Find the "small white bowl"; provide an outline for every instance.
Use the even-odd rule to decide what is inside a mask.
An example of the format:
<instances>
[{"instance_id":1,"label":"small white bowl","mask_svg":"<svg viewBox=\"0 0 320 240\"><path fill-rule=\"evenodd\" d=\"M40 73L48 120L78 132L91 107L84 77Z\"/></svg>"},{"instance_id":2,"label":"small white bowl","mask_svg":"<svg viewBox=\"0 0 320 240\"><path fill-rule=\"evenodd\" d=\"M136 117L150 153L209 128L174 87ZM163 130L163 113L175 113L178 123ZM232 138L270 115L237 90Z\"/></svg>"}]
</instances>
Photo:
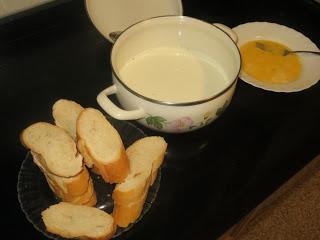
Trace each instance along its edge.
<instances>
[{"instance_id":1,"label":"small white bowl","mask_svg":"<svg viewBox=\"0 0 320 240\"><path fill-rule=\"evenodd\" d=\"M240 47L247 42L257 40L268 40L280 43L288 47L293 50L299 50L320 51L318 47L308 38L301 33L291 28L279 24L266 22L251 22L249 23L242 24L232 29L236 32L238 39L238 46ZM277 83L268 83L257 80L243 71L240 72L240 78L244 81L256 87L276 92L297 92L308 88L317 83L320 79L320 59L319 55L302 53L298 55L301 61L302 67L302 72L298 80L283 84Z\"/></svg>"}]
</instances>

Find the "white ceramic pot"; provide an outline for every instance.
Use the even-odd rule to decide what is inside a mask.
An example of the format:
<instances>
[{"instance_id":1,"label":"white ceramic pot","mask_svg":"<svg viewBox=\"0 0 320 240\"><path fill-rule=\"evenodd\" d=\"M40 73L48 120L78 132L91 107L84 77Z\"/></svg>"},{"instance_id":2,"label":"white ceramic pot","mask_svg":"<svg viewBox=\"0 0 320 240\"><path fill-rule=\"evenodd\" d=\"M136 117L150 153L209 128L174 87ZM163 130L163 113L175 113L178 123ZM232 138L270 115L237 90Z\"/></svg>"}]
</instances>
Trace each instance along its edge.
<instances>
[{"instance_id":1,"label":"white ceramic pot","mask_svg":"<svg viewBox=\"0 0 320 240\"><path fill-rule=\"evenodd\" d=\"M113 74L113 85L102 91L97 97L98 103L108 114L117 119L124 120L136 120L143 125L155 130L167 132L187 132L203 127L215 120L226 108L230 104L236 85L241 66L240 54L236 44L236 37L230 29L220 25L213 25L193 18L182 16L165 16L149 19L135 24L128 28L118 37L113 46L111 54L111 62ZM180 58L172 63L169 58L164 60L154 70L151 60L157 64L159 60L152 58L143 60L141 56L149 56L153 49L157 49L161 56L169 49L178 49L174 56L184 56L185 60ZM179 84L175 82L176 77L161 72L161 64L183 69L182 75L188 82ZM122 69L136 59L142 59L141 62L151 66L147 68L138 68L134 74L123 77ZM150 77L158 80L150 85L138 83L140 74L152 70L153 71L160 70ZM218 75L211 74L211 65L217 67L223 76L223 83L217 81ZM112 94L116 94L122 108L118 107L107 97ZM202 77L207 79L202 81Z\"/></svg>"}]
</instances>

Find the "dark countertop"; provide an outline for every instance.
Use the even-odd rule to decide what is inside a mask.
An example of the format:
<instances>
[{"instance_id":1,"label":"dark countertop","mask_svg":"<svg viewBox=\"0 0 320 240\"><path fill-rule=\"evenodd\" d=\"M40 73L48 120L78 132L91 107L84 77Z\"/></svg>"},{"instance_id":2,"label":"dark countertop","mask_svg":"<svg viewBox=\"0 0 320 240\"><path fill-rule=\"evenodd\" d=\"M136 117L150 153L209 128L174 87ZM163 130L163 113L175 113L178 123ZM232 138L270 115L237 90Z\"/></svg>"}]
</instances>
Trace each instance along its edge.
<instances>
[{"instance_id":1,"label":"dark countertop","mask_svg":"<svg viewBox=\"0 0 320 240\"><path fill-rule=\"evenodd\" d=\"M234 224L310 161L320 152L320 92L319 83L308 89L297 93L284 94L265 91L239 81L231 104L227 110L219 119L203 129L190 133L177 135L163 134L169 144L168 153L163 167L161 185L156 201L149 212L125 237L132 239L215 239ZM93 27L86 14L82 1L72 0L33 12L28 12L19 17L0 22L0 71L1 125L2 179L1 183L4 218L3 234L10 234L11 238L26 239L45 239L27 220L19 205L16 188L17 178L20 166L27 152L19 142L19 134L23 128L36 121L51 121L51 106L59 98L73 99L85 106L98 107L95 98L98 92L111 83L111 74L109 60L111 45ZM320 47L320 34L319 29L320 15L320 6L312 0L280 1L224 1L220 0L208 1L184 0L184 15L195 17L210 22L220 22L231 27L250 21L268 21L283 24L296 29L306 35ZM160 134L140 127L149 135Z\"/></svg>"}]
</instances>

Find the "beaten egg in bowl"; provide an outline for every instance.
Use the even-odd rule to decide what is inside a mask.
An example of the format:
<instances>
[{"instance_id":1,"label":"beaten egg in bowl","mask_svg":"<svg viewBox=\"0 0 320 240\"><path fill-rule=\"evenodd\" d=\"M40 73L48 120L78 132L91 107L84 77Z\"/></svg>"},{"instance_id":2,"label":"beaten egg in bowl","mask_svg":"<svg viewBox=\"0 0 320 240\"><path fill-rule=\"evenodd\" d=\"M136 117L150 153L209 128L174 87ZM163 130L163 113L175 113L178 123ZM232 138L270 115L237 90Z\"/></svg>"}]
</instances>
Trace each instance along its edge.
<instances>
[{"instance_id":1,"label":"beaten egg in bowl","mask_svg":"<svg viewBox=\"0 0 320 240\"><path fill-rule=\"evenodd\" d=\"M320 51L317 47L311 40L295 30L279 24L264 22L253 22L240 25L232 29L238 34L238 44L242 59L242 69L240 74L240 78L251 85L264 89L277 92L294 92L303 90L317 83L320 78L320 56L311 54L287 54L289 51L299 50Z\"/></svg>"},{"instance_id":2,"label":"beaten egg in bowl","mask_svg":"<svg viewBox=\"0 0 320 240\"><path fill-rule=\"evenodd\" d=\"M272 41L266 40L257 40L255 41L250 41L241 46L240 50L242 58L243 70L245 72L249 75L260 81L268 83L286 83L297 80L300 76L302 67L301 62L299 58L296 54L291 54L285 55L286 52L292 50L287 47L281 44Z\"/></svg>"}]
</instances>

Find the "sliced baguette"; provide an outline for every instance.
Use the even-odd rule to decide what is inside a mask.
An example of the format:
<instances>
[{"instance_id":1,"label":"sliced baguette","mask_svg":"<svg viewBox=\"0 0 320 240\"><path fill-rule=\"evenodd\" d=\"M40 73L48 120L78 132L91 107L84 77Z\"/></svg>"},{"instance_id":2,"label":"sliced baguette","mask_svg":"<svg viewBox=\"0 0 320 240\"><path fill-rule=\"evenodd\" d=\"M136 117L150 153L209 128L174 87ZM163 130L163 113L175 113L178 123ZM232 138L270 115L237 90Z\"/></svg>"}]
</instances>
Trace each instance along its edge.
<instances>
[{"instance_id":1,"label":"sliced baguette","mask_svg":"<svg viewBox=\"0 0 320 240\"><path fill-rule=\"evenodd\" d=\"M59 99L61 100L56 101L53 106L52 109L52 114L56 125L66 130L71 136L74 140L77 138L76 131L76 122L78 117L80 113L84 108L79 104L73 101L64 99Z\"/></svg>"},{"instance_id":2,"label":"sliced baguette","mask_svg":"<svg viewBox=\"0 0 320 240\"><path fill-rule=\"evenodd\" d=\"M84 154L86 163L89 157L89 162L93 162L94 167L97 169L105 181L109 183L119 183L124 181L129 171L129 164L121 138L116 129L111 125L100 111L92 108L85 108L80 114L77 121L78 150L83 154Z\"/></svg>"},{"instance_id":3,"label":"sliced baguette","mask_svg":"<svg viewBox=\"0 0 320 240\"><path fill-rule=\"evenodd\" d=\"M34 124L33 124L21 132L20 138L22 143L33 152L41 155L43 160L42 164L47 171L53 174L64 177L70 177L75 176L81 172L83 168L82 156L77 152L76 144L73 139L66 131L59 127L45 122L39 122Z\"/></svg>"},{"instance_id":4,"label":"sliced baguette","mask_svg":"<svg viewBox=\"0 0 320 240\"><path fill-rule=\"evenodd\" d=\"M113 215L115 223L117 226L125 228L126 227L131 223L134 223L140 216L142 212L148 192L148 189L146 189L142 196L135 201L131 203L127 204L119 204L115 203L112 215Z\"/></svg>"},{"instance_id":5,"label":"sliced baguette","mask_svg":"<svg viewBox=\"0 0 320 240\"><path fill-rule=\"evenodd\" d=\"M113 217L109 214L97 208L85 206L71 204L69 203L61 202L51 206L45 210L41 213L43 221L46 227L47 231L61 236L65 238L74 238L98 240L99 239L110 239L114 233L116 229L114 223Z\"/></svg>"},{"instance_id":6,"label":"sliced baguette","mask_svg":"<svg viewBox=\"0 0 320 240\"><path fill-rule=\"evenodd\" d=\"M67 199L82 195L83 194L87 191L90 176L86 168L84 168L75 176L66 178L55 175L46 170L44 166L42 164L43 161L41 155L37 154L38 153L31 152L33 157L33 162L39 167L42 172L46 177L51 186L57 189L56 194L65 201L69 201Z\"/></svg>"},{"instance_id":7,"label":"sliced baguette","mask_svg":"<svg viewBox=\"0 0 320 240\"><path fill-rule=\"evenodd\" d=\"M88 186L88 187L85 193L72 199L69 201L67 202L71 203L81 205L93 206L96 205L97 201L96 194L94 190L93 185L92 179L90 179Z\"/></svg>"},{"instance_id":8,"label":"sliced baguette","mask_svg":"<svg viewBox=\"0 0 320 240\"><path fill-rule=\"evenodd\" d=\"M96 204L96 194L94 190L93 184L88 171L84 165L81 172L75 176L71 177L66 177L68 178L58 176L48 172L42 164L43 160L41 156L37 153L31 152L32 154L34 163L38 166L45 176L48 184L52 191L63 201L78 204L88 205L92 206Z\"/></svg>"},{"instance_id":9,"label":"sliced baguette","mask_svg":"<svg viewBox=\"0 0 320 240\"><path fill-rule=\"evenodd\" d=\"M89 206L93 206L92 207L96 205L97 203L97 197L95 193L96 192L93 192L91 197L90 197L88 201L83 201L83 203L81 205Z\"/></svg>"},{"instance_id":10,"label":"sliced baguette","mask_svg":"<svg viewBox=\"0 0 320 240\"><path fill-rule=\"evenodd\" d=\"M153 178L155 178L159 168L163 161L165 152L168 145L162 137L152 136L154 137L146 137L138 140L127 148L126 152L130 162L130 171L124 182L116 185L112 195L114 202L114 207L113 214L115 218L115 221L118 226L125 227L134 222L140 215L150 186L153 182Z\"/></svg>"},{"instance_id":11,"label":"sliced baguette","mask_svg":"<svg viewBox=\"0 0 320 240\"><path fill-rule=\"evenodd\" d=\"M76 196L70 196L66 197L63 193L59 187L56 183L46 176L49 186L55 193L60 192L58 193L62 195L60 197L62 201L74 204L81 205L91 206L95 206L97 202L96 194L94 190L92 180L90 179L88 186L86 190L82 195Z\"/></svg>"},{"instance_id":12,"label":"sliced baguette","mask_svg":"<svg viewBox=\"0 0 320 240\"><path fill-rule=\"evenodd\" d=\"M123 189L120 187L116 186L112 194L112 198L113 198L115 204L129 204L135 201L136 201L142 197L144 193L148 191L151 181L151 173L150 171L149 175L145 174L141 174L133 179L131 180L132 186L127 189Z\"/></svg>"},{"instance_id":13,"label":"sliced baguette","mask_svg":"<svg viewBox=\"0 0 320 240\"><path fill-rule=\"evenodd\" d=\"M162 137L153 136L151 137L146 137L138 140L131 145L127 148L126 153L129 159L130 163L130 171L127 177L124 182L120 184L116 184L112 197L118 203L122 202L127 203L131 201L134 201L141 196L145 189L149 187L153 182L153 177L156 173L163 161L165 152L167 147L167 143L165 141Z\"/></svg>"},{"instance_id":14,"label":"sliced baguette","mask_svg":"<svg viewBox=\"0 0 320 240\"><path fill-rule=\"evenodd\" d=\"M81 105L73 101L64 99L59 99L61 100L56 101L53 106L52 109L52 114L56 125L66 130L73 138L75 141L77 138L77 133L76 128L77 120L80 114L84 109ZM80 149L85 162L88 167L91 168L93 167L93 161L80 141L77 145L78 149ZM98 173L97 170L96 173Z\"/></svg>"}]
</instances>

